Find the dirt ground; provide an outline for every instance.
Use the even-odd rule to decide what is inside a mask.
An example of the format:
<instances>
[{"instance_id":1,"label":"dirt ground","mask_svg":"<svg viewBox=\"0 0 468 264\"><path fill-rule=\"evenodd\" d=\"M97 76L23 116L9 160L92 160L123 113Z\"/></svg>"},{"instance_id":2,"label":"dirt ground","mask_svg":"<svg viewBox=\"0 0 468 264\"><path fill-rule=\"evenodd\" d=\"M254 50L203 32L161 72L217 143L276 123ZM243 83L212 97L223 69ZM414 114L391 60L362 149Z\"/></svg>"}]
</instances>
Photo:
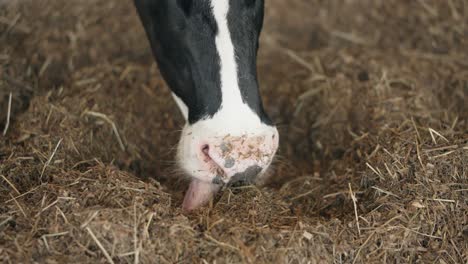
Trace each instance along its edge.
<instances>
[{"instance_id":1,"label":"dirt ground","mask_svg":"<svg viewBox=\"0 0 468 264\"><path fill-rule=\"evenodd\" d=\"M424 263L468 263L468 4L465 0L438 1L372 0L267 0L265 24L258 61L259 80L266 109L279 128L281 140L279 153L269 180L264 186L232 188L219 195L209 206L186 215L179 209L187 183L174 164L174 150L183 121L152 58L147 41L131 1L77 0L0 0L0 135L0 166L0 263L7 263Z\"/></svg>"}]
</instances>

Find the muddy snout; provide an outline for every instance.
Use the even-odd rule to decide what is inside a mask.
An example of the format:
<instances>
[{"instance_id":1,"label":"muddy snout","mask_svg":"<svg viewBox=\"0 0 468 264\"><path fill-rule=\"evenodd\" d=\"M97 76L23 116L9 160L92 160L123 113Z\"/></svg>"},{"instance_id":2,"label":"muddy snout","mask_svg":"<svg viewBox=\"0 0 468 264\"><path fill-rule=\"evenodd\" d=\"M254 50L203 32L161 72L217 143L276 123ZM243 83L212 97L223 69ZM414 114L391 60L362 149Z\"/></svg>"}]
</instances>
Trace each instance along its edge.
<instances>
[{"instance_id":1,"label":"muddy snout","mask_svg":"<svg viewBox=\"0 0 468 264\"><path fill-rule=\"evenodd\" d=\"M205 146L204 152L207 159L211 162L213 172L215 176L212 181L213 184L224 185L226 184L230 186L235 185L242 185L254 183L257 176L263 172L270 164L277 149L277 139L275 139L275 135L271 136L262 136L253 137L243 136L238 137L228 136L223 138L216 143Z\"/></svg>"}]
</instances>

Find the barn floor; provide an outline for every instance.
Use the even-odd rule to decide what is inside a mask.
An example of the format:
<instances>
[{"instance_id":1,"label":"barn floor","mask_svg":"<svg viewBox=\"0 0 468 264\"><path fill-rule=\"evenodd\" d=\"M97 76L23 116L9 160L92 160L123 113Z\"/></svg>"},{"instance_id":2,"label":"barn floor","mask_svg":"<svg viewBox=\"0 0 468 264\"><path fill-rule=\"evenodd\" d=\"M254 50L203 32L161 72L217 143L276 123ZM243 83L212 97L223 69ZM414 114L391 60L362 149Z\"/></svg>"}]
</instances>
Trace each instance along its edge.
<instances>
[{"instance_id":1,"label":"barn floor","mask_svg":"<svg viewBox=\"0 0 468 264\"><path fill-rule=\"evenodd\" d=\"M183 120L153 62L146 38L130 1L13 0L0 2L0 131L8 125L5 136L0 136L0 263L240 263L468 263L468 4L462 0L403 1L269 0L258 62L259 77L266 109L280 129L281 145L270 180L262 187L248 187L226 190L207 207L191 214L181 213L180 206L187 184L173 163L174 149Z\"/></svg>"}]
</instances>

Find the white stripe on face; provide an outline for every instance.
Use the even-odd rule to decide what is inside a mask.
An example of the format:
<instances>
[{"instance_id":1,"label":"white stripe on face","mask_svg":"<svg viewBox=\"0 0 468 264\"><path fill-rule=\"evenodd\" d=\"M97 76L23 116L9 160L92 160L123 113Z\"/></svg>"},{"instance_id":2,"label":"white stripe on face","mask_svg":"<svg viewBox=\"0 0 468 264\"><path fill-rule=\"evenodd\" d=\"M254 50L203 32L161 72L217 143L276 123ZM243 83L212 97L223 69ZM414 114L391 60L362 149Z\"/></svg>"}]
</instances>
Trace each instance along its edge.
<instances>
[{"instance_id":1,"label":"white stripe on face","mask_svg":"<svg viewBox=\"0 0 468 264\"><path fill-rule=\"evenodd\" d=\"M222 98L221 108L226 111L235 111L244 105L245 105L242 99L238 83L237 75L238 75L234 48L229 29L227 17L229 10L229 0L211 0L211 5L214 17L217 24L218 32L215 41L218 54L220 58L220 74Z\"/></svg>"},{"instance_id":2,"label":"white stripe on face","mask_svg":"<svg viewBox=\"0 0 468 264\"><path fill-rule=\"evenodd\" d=\"M183 207L190 210L205 203L219 188L220 181L225 183L233 179L245 177L253 181L257 173L263 173L269 166L277 150L279 137L276 127L262 122L258 113L254 112L247 103L244 103L238 80L238 68L235 49L228 23L229 5L229 0L211 0L210 3L217 29L217 34L215 38L215 44L219 59L219 70L221 97L221 106L214 115L208 115L192 124L187 122L182 132L177 152L177 159L182 169L194 178L184 200ZM186 112L186 107L180 104L182 112ZM256 85L245 89L257 89ZM217 98L208 98L206 100L217 100Z\"/></svg>"}]
</instances>

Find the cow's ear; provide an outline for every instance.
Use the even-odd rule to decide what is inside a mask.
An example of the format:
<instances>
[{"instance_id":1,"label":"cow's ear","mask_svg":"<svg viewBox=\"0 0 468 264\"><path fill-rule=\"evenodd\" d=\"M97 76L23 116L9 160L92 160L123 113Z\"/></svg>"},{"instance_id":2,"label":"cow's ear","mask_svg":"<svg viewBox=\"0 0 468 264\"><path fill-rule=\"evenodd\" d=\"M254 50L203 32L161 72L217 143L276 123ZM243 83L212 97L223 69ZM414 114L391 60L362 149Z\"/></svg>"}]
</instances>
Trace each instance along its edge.
<instances>
[{"instance_id":1,"label":"cow's ear","mask_svg":"<svg viewBox=\"0 0 468 264\"><path fill-rule=\"evenodd\" d=\"M193 0L177 0L177 2L178 6L182 9L186 16L189 16L191 12L193 4Z\"/></svg>"}]
</instances>

